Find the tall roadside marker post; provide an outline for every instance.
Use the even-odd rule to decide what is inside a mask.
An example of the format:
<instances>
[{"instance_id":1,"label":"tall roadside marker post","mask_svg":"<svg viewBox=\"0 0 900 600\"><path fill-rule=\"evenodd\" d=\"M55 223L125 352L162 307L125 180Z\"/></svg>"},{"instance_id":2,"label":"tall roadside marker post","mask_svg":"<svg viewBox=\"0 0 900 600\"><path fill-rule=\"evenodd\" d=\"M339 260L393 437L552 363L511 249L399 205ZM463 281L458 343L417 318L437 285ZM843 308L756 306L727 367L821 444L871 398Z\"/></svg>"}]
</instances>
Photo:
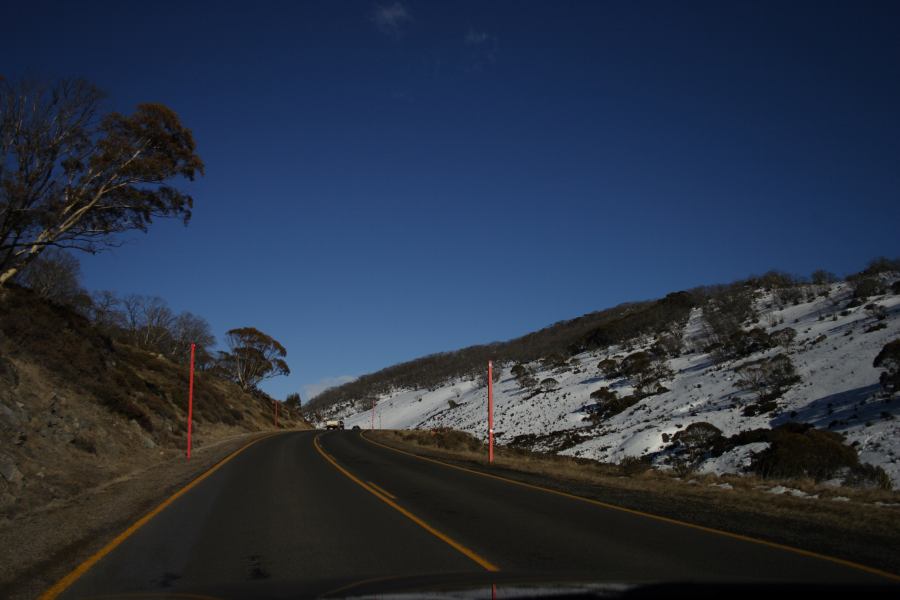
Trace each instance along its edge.
<instances>
[{"instance_id":1,"label":"tall roadside marker post","mask_svg":"<svg viewBox=\"0 0 900 600\"><path fill-rule=\"evenodd\" d=\"M191 454L191 447L192 441L191 437L192 429L192 417L193 395L194 372L195 358L195 344L192 342L191 347L190 367L189 376L189 399L187 433L187 460L190 460Z\"/></svg>"},{"instance_id":2,"label":"tall roadside marker post","mask_svg":"<svg viewBox=\"0 0 900 600\"><path fill-rule=\"evenodd\" d=\"M488 427L489 449L489 463L493 463L494 459L494 441L493 418L493 395L492 386L493 378L492 369L493 371L492 361L488 361Z\"/></svg>"}]
</instances>

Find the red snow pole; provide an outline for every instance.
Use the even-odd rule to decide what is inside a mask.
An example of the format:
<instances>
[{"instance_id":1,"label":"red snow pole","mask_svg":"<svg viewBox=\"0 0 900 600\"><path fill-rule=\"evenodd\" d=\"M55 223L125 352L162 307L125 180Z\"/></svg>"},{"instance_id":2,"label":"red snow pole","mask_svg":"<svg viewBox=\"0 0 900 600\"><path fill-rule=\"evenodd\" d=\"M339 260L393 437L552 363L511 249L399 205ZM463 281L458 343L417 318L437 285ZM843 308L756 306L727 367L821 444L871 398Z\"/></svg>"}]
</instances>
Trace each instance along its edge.
<instances>
[{"instance_id":1,"label":"red snow pole","mask_svg":"<svg viewBox=\"0 0 900 600\"><path fill-rule=\"evenodd\" d=\"M489 463L493 463L494 459L494 441L493 418L493 413L492 370L492 361L488 361L488 428L489 450Z\"/></svg>"},{"instance_id":2,"label":"red snow pole","mask_svg":"<svg viewBox=\"0 0 900 600\"><path fill-rule=\"evenodd\" d=\"M191 448L192 440L191 436L192 428L192 416L193 394L194 371L195 357L195 345L193 342L191 345L190 369L189 380L189 403L188 412L187 435L187 460L189 460L191 456Z\"/></svg>"}]
</instances>

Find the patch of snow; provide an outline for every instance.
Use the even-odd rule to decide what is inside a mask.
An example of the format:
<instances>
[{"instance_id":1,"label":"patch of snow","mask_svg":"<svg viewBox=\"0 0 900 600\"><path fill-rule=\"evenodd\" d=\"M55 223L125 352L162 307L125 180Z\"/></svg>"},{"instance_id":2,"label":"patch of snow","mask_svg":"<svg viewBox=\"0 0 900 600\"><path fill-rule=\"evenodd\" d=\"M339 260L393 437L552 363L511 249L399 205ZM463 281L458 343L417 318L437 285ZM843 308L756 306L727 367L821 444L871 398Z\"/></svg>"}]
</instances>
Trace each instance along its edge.
<instances>
[{"instance_id":1,"label":"patch of snow","mask_svg":"<svg viewBox=\"0 0 900 600\"><path fill-rule=\"evenodd\" d=\"M820 497L817 495L812 495L797 489L787 487L779 485L766 490L769 494L781 495L785 494L800 498L807 498L814 499Z\"/></svg>"},{"instance_id":2,"label":"patch of snow","mask_svg":"<svg viewBox=\"0 0 900 600\"><path fill-rule=\"evenodd\" d=\"M767 442L757 442L737 447L729 451L724 453L718 457L709 459L703 462L697 470L701 473L709 473L719 475L727 473L740 473L745 472L750 465L754 455L766 449L771 445Z\"/></svg>"}]
</instances>

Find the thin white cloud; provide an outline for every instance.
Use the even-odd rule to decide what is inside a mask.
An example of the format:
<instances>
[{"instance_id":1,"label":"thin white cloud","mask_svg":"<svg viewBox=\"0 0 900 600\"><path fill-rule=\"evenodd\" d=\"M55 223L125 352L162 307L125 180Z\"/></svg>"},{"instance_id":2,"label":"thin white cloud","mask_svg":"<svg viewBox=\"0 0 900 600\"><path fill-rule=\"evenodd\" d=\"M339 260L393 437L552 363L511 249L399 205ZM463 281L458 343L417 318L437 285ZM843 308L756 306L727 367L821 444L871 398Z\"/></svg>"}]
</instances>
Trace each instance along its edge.
<instances>
[{"instance_id":1,"label":"thin white cloud","mask_svg":"<svg viewBox=\"0 0 900 600\"><path fill-rule=\"evenodd\" d=\"M478 31L470 27L463 38L466 56L463 69L468 72L480 72L497 62L497 54L499 47L499 42L498 37L483 31Z\"/></svg>"},{"instance_id":2,"label":"thin white cloud","mask_svg":"<svg viewBox=\"0 0 900 600\"><path fill-rule=\"evenodd\" d=\"M470 28L466 34L464 39L464 43L468 46L477 46L487 42L492 38L485 32L477 32Z\"/></svg>"},{"instance_id":3,"label":"thin white cloud","mask_svg":"<svg viewBox=\"0 0 900 600\"><path fill-rule=\"evenodd\" d=\"M304 385L303 390L304 395L303 398L304 404L316 396L328 389L356 380L357 376L347 375L341 375L334 377L326 378L312 384Z\"/></svg>"},{"instance_id":4,"label":"thin white cloud","mask_svg":"<svg viewBox=\"0 0 900 600\"><path fill-rule=\"evenodd\" d=\"M399 36L405 24L412 21L412 17L404 5L400 1L384 5L376 5L373 11L372 20L380 31L386 35Z\"/></svg>"}]
</instances>

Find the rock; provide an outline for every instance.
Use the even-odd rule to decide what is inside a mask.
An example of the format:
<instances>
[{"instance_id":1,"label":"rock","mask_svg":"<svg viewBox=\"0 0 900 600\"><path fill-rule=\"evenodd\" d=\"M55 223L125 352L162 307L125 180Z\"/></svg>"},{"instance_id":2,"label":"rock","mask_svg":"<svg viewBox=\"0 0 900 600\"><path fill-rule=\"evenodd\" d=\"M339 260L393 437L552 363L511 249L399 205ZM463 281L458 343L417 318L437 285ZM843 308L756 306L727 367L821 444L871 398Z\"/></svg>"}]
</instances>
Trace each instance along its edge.
<instances>
[{"instance_id":1,"label":"rock","mask_svg":"<svg viewBox=\"0 0 900 600\"><path fill-rule=\"evenodd\" d=\"M5 493L0 494L0 506L6 508L10 507L14 505L16 501L16 497L11 494L7 492L3 492Z\"/></svg>"},{"instance_id":2,"label":"rock","mask_svg":"<svg viewBox=\"0 0 900 600\"><path fill-rule=\"evenodd\" d=\"M0 387L4 387L12 389L18 386L19 381L19 377L17 369L11 361L1 356L0 357Z\"/></svg>"},{"instance_id":3,"label":"rock","mask_svg":"<svg viewBox=\"0 0 900 600\"><path fill-rule=\"evenodd\" d=\"M3 455L0 459L0 475L8 482L12 484L17 484L21 483L23 476L12 459Z\"/></svg>"},{"instance_id":4,"label":"rock","mask_svg":"<svg viewBox=\"0 0 900 600\"><path fill-rule=\"evenodd\" d=\"M18 424L21 420L11 408L0 402L0 423L2 423L12 427Z\"/></svg>"},{"instance_id":5,"label":"rock","mask_svg":"<svg viewBox=\"0 0 900 600\"><path fill-rule=\"evenodd\" d=\"M148 437L143 437L142 442L145 448L152 449L156 448L156 444L152 439Z\"/></svg>"}]
</instances>

